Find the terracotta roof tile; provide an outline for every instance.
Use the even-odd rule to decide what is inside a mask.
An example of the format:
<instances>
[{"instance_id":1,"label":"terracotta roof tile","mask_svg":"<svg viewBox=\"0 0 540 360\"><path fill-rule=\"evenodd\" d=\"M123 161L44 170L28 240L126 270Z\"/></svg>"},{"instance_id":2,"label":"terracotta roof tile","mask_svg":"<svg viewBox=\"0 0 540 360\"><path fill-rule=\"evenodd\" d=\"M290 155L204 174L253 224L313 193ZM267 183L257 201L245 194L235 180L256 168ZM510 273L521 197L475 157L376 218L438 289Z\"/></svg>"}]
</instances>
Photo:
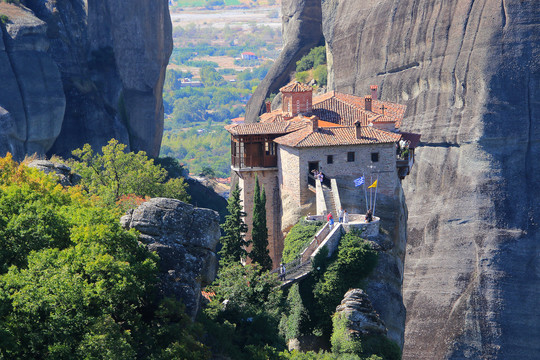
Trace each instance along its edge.
<instances>
[{"instance_id":1,"label":"terracotta roof tile","mask_svg":"<svg viewBox=\"0 0 540 360\"><path fill-rule=\"evenodd\" d=\"M286 134L306 127L309 123L308 121L297 119L298 120L282 121L278 122L262 123L237 124L233 124L225 126L226 130L233 135L253 135L276 134Z\"/></svg>"},{"instance_id":2,"label":"terracotta roof tile","mask_svg":"<svg viewBox=\"0 0 540 360\"><path fill-rule=\"evenodd\" d=\"M271 112L260 115L260 122L269 122L284 121L283 116L282 109L278 109Z\"/></svg>"},{"instance_id":3,"label":"terracotta roof tile","mask_svg":"<svg viewBox=\"0 0 540 360\"><path fill-rule=\"evenodd\" d=\"M310 92L314 90L311 86L303 84L297 81L294 81L285 86L281 88L280 87L280 92Z\"/></svg>"},{"instance_id":4,"label":"terracotta roof tile","mask_svg":"<svg viewBox=\"0 0 540 360\"><path fill-rule=\"evenodd\" d=\"M321 97L317 99L317 103L314 102L312 106L312 113L320 118L321 120L339 124L346 126L352 126L355 122L359 120L363 126L367 126L369 124L370 120L376 117L376 115L362 110L355 106L336 97L329 97L321 101Z\"/></svg>"},{"instance_id":5,"label":"terracotta roof tile","mask_svg":"<svg viewBox=\"0 0 540 360\"><path fill-rule=\"evenodd\" d=\"M401 135L399 134L377 129L369 126L361 127L361 137L356 139L356 128L352 126L350 127L342 127L320 128L314 132L309 126L300 130L280 137L274 140L276 143L293 147L313 147L328 146L353 145L383 143L395 143L401 139Z\"/></svg>"}]
</instances>

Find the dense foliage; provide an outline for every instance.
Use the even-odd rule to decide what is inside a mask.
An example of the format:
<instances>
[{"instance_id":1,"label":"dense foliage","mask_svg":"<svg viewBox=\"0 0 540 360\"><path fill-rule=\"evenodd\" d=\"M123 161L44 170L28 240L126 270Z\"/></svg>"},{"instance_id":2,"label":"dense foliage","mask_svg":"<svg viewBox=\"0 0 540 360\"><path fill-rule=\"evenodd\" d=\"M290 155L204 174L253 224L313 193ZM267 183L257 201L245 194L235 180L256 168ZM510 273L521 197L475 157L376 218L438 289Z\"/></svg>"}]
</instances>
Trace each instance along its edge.
<instances>
[{"instance_id":1,"label":"dense foliage","mask_svg":"<svg viewBox=\"0 0 540 360\"><path fill-rule=\"evenodd\" d=\"M325 86L327 83L326 50L324 46L314 48L300 60L296 64L296 79L301 82L305 83L314 78L318 85Z\"/></svg>"},{"instance_id":2,"label":"dense foliage","mask_svg":"<svg viewBox=\"0 0 540 360\"><path fill-rule=\"evenodd\" d=\"M401 360L401 351L398 345L383 335L365 335L351 334L348 329L348 318L342 313L336 313L333 317L333 331L331 339L333 353L340 356L349 355L363 356L361 358L392 360Z\"/></svg>"},{"instance_id":3,"label":"dense foliage","mask_svg":"<svg viewBox=\"0 0 540 360\"><path fill-rule=\"evenodd\" d=\"M266 218L266 196L264 186L261 194L258 178L256 177L254 192L254 198L253 217L252 215L253 223L251 236L252 248L249 255L252 261L260 265L263 270L272 270L272 260L270 257L268 247L268 232Z\"/></svg>"},{"instance_id":4,"label":"dense foliage","mask_svg":"<svg viewBox=\"0 0 540 360\"><path fill-rule=\"evenodd\" d=\"M132 195L155 197L167 197L189 202L189 196L186 191L186 185L183 178L168 178L168 172L146 156L145 152L141 151L137 153L131 152L125 152L126 145L119 143L116 139L111 139L108 144L101 149L101 153L95 153L90 144L85 144L83 148L74 150L73 155L78 158L69 162L73 169L83 177L81 183L92 194L98 196L102 202L111 206L118 202L122 196Z\"/></svg>"},{"instance_id":5,"label":"dense foliage","mask_svg":"<svg viewBox=\"0 0 540 360\"><path fill-rule=\"evenodd\" d=\"M98 206L78 187L65 189L58 185L55 178L16 163L8 156L0 160L0 257L3 266L0 271L0 359L149 359L208 358L209 352L199 340L201 326L193 325L178 302L170 300L159 300L156 284L157 278L157 257L138 243L136 233L120 228L117 211Z\"/></svg>"},{"instance_id":6,"label":"dense foliage","mask_svg":"<svg viewBox=\"0 0 540 360\"><path fill-rule=\"evenodd\" d=\"M246 248L250 243L243 238L248 229L243 219L247 215L242 210L240 195L240 187L236 184L228 199L228 204L227 208L228 212L225 222L222 226L224 233L220 241L222 245L222 247L219 253L221 257L221 265L238 263L242 260L246 258L247 253Z\"/></svg>"},{"instance_id":7,"label":"dense foliage","mask_svg":"<svg viewBox=\"0 0 540 360\"><path fill-rule=\"evenodd\" d=\"M284 246L282 262L287 263L295 259L301 252L311 241L313 237L324 223L321 221L309 221L301 220L291 228L284 240Z\"/></svg>"},{"instance_id":8,"label":"dense foliage","mask_svg":"<svg viewBox=\"0 0 540 360\"><path fill-rule=\"evenodd\" d=\"M320 336L323 341L329 341L332 330L332 315L346 293L350 288L361 287L361 282L375 267L377 259L377 253L372 249L370 244L361 238L359 232L351 232L342 236L337 252L328 259L326 247L321 250L313 261L313 270L309 277L299 284L300 301L307 312L307 316L290 316L296 312L290 307L285 313L287 318L282 320L282 325L285 320L289 329L299 328L301 334L307 335L312 334Z\"/></svg>"},{"instance_id":9,"label":"dense foliage","mask_svg":"<svg viewBox=\"0 0 540 360\"><path fill-rule=\"evenodd\" d=\"M285 348L284 340L279 335L277 330L280 317L283 307L282 295L276 275L267 272L263 272L257 264L246 265L236 264L221 269L215 282L210 289L216 292L210 303L204 310L200 319L208 333L208 343L214 354L225 355L232 359L244 360L264 359L276 359L278 352Z\"/></svg>"}]
</instances>

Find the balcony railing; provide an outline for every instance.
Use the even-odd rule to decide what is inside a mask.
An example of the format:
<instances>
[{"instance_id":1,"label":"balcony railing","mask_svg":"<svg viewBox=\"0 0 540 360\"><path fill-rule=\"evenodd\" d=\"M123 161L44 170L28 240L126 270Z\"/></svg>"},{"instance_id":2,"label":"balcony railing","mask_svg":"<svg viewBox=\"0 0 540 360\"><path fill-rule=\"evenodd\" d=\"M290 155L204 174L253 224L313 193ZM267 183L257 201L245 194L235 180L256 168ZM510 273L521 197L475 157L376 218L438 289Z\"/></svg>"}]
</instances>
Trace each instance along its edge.
<instances>
[{"instance_id":1,"label":"balcony railing","mask_svg":"<svg viewBox=\"0 0 540 360\"><path fill-rule=\"evenodd\" d=\"M253 155L236 156L232 155L231 158L231 163L233 168L237 168L241 169L246 168L252 168L261 167L266 168L277 167L277 156L275 155L251 156Z\"/></svg>"}]
</instances>

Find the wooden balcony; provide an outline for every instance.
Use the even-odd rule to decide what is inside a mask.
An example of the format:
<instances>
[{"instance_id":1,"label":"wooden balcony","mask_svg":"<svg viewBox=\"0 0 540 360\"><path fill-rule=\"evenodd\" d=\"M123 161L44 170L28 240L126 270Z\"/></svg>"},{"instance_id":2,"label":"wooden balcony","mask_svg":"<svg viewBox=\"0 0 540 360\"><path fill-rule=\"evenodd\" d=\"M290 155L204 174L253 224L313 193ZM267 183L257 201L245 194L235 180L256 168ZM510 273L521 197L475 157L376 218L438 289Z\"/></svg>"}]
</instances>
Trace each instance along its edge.
<instances>
[{"instance_id":1,"label":"wooden balcony","mask_svg":"<svg viewBox=\"0 0 540 360\"><path fill-rule=\"evenodd\" d=\"M231 156L231 164L234 169L242 169L265 168L277 168L277 156L275 155L250 155L246 154L242 156Z\"/></svg>"}]
</instances>

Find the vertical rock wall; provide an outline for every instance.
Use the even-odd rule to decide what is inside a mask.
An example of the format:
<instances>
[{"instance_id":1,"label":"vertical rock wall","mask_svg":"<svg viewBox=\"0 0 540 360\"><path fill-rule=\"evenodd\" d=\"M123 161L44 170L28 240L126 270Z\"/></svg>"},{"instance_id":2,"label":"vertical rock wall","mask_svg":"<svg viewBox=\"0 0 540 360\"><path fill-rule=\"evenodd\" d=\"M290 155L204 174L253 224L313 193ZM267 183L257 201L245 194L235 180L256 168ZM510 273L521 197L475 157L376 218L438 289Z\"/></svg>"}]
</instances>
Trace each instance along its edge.
<instances>
[{"instance_id":1,"label":"vertical rock wall","mask_svg":"<svg viewBox=\"0 0 540 360\"><path fill-rule=\"evenodd\" d=\"M0 74L6 81L2 83L0 101L0 138L4 140L0 145L0 153L13 152L18 159L32 152L69 156L72 150L88 142L95 148L106 144L113 137L126 144L134 151L143 150L152 156L158 156L163 129L163 115L162 92L166 66L172 50L172 29L167 0L137 0L128 2L116 0L25 0L21 6L0 3L0 13L8 15L9 21L3 28L0 43Z\"/></svg>"},{"instance_id":2,"label":"vertical rock wall","mask_svg":"<svg viewBox=\"0 0 540 360\"><path fill-rule=\"evenodd\" d=\"M10 4L0 3L0 13L8 17L9 21L0 24L0 154L11 152L18 160L26 154L43 153L51 147L60 130L66 103L62 87L59 69L47 52L49 48L49 40L46 34L47 26L30 11Z\"/></svg>"},{"instance_id":3,"label":"vertical rock wall","mask_svg":"<svg viewBox=\"0 0 540 360\"><path fill-rule=\"evenodd\" d=\"M486 0L430 1L369 1L336 0L323 2L323 29L330 55L330 87L340 91L363 94L370 84L379 84L381 98L408 104L405 129L421 133L423 142L417 153L417 162L412 173L403 183L409 211L407 252L405 261L404 296L407 313L404 359L460 359L464 358L507 359L535 358L540 346L536 340L540 335L540 310L534 303L540 288L538 248L538 231L540 171L536 158L539 153L540 75L540 8L537 1Z\"/></svg>"}]
</instances>

